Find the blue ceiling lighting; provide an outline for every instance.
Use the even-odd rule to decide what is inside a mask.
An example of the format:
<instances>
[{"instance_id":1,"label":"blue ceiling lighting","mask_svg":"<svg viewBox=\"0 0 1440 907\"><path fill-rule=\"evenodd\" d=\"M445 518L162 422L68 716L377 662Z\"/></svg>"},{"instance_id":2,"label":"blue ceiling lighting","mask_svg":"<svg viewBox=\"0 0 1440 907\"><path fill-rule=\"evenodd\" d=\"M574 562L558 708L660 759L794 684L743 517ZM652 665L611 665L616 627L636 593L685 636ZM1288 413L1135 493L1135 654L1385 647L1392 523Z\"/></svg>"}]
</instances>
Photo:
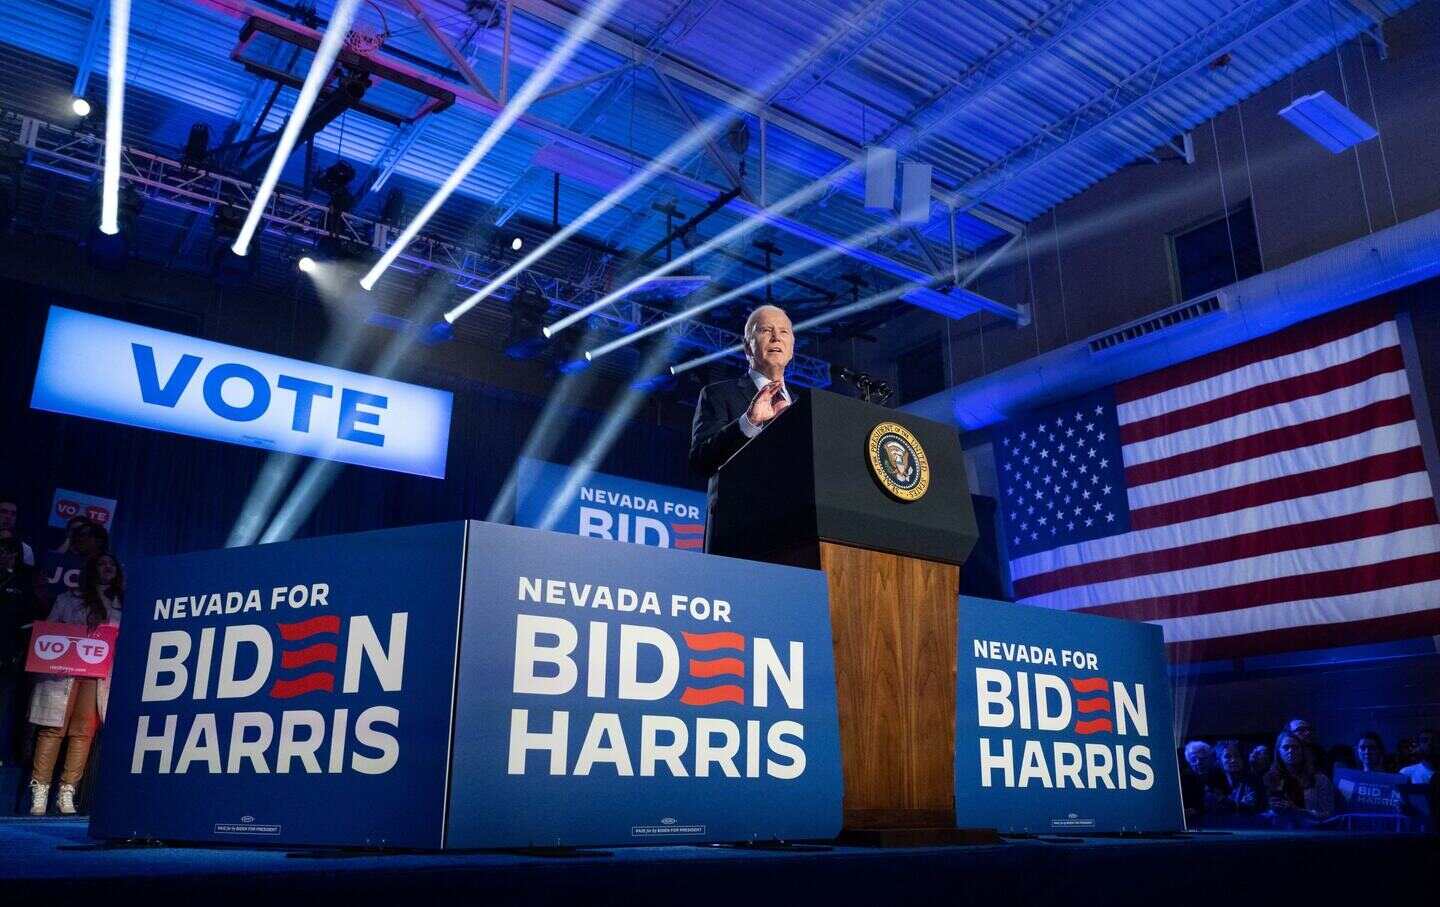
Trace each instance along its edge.
<instances>
[{"instance_id":1,"label":"blue ceiling lighting","mask_svg":"<svg viewBox=\"0 0 1440 907\"><path fill-rule=\"evenodd\" d=\"M1333 153L1339 153L1378 136L1377 130L1351 111L1326 91L1322 90L1298 99L1280 111L1279 115Z\"/></svg>"},{"instance_id":2,"label":"blue ceiling lighting","mask_svg":"<svg viewBox=\"0 0 1440 907\"><path fill-rule=\"evenodd\" d=\"M626 0L617 15L596 31L426 227L435 244L401 259L406 268L444 270L471 293L517 259L492 245L522 234L527 251L575 220L740 91L769 85L762 110L738 119L745 126L675 165L529 269L574 310L598 298L626 260L665 241L668 217L678 223L724 199L689 239L697 246L858 159L873 144L897 149L900 160L934 166L929 220L833 258L770 288L778 304L793 303L797 323L832 308L815 290L858 270L876 291L914 283L903 302L955 319L982 310L1013 321L1014 307L949 285L950 271L971 272L1035 218L1133 161L1151 159L1191 128L1415 4L1406 0L789 0L779 16L773 0ZM587 8L570 0L519 0L497 5L454 0L366 0L357 15L383 40L369 55L409 81L380 79L364 94L364 106L395 114L387 119L357 107L326 125L313 138L319 170L342 158L354 168L360 201L347 217L375 256L399 233L377 222L384 185L419 201L431 197L495 120L507 96L548 60ZM318 36L336 9L336 0L317 0L312 14L292 0L135 0L127 77L126 142L172 160L197 121L228 142L280 130L295 104L294 84L275 92L275 73L301 80L314 52L279 37L287 29ZM77 82L98 100L111 51L96 22L105 0L9 0L0 4L6 68L0 83L0 111L69 127ZM783 265L873 227L878 214L866 210L863 168L763 229ZM210 203L146 186L141 191L173 209L188 238L150 237L195 259L205 253ZM1343 108L1322 93L1289 109L1340 142L1363 134L1340 135ZM457 339L504 334L509 310L498 303L482 305L457 328ZM618 330L634 330L687 303L659 301L644 313L625 312L622 299L607 316ZM686 357L714 350L705 338L737 315L727 307L680 339ZM728 260L714 290L744 285L762 272L750 262ZM293 196L304 179L299 153L280 179ZM269 227L261 240L271 245L294 240ZM61 167L54 159L32 156L31 166ZM294 277L293 255L274 257ZM886 318L883 308L857 317Z\"/></svg>"}]
</instances>

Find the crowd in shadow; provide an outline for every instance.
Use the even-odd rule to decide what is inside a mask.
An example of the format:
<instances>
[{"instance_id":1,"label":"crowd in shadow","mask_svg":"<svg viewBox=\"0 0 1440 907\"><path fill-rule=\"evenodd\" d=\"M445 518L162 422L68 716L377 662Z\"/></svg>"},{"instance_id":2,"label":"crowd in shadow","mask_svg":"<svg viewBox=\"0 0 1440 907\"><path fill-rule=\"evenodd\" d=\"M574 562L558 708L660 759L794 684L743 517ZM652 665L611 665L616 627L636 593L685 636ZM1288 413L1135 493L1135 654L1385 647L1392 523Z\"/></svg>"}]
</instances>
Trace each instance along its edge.
<instances>
[{"instance_id":1,"label":"crowd in shadow","mask_svg":"<svg viewBox=\"0 0 1440 907\"><path fill-rule=\"evenodd\" d=\"M1187 742L1180 753L1181 785L1187 824L1193 828L1327 828L1416 831L1435 830L1436 805L1440 800L1440 778L1436 777L1437 748L1435 731L1424 730L1388 751L1381 736L1373 732L1362 733L1353 743L1324 748L1318 741L1312 721L1298 717L1288 723L1273 741L1220 740L1214 743L1196 739Z\"/></svg>"}]
</instances>

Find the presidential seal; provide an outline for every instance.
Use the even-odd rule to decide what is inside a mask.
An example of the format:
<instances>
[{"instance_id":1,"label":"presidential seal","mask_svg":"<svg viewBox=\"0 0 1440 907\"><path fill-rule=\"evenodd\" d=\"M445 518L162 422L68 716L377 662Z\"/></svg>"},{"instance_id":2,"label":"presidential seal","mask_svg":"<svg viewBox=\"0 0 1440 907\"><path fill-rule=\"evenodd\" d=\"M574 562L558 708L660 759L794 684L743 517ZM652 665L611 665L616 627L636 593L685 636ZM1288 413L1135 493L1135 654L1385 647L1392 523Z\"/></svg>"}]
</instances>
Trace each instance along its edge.
<instances>
[{"instance_id":1,"label":"presidential seal","mask_svg":"<svg viewBox=\"0 0 1440 907\"><path fill-rule=\"evenodd\" d=\"M868 459L873 473L887 493L902 501L916 501L927 492L930 481L930 467L923 447L912 433L898 423L886 421L879 424L870 433L867 445Z\"/></svg>"}]
</instances>

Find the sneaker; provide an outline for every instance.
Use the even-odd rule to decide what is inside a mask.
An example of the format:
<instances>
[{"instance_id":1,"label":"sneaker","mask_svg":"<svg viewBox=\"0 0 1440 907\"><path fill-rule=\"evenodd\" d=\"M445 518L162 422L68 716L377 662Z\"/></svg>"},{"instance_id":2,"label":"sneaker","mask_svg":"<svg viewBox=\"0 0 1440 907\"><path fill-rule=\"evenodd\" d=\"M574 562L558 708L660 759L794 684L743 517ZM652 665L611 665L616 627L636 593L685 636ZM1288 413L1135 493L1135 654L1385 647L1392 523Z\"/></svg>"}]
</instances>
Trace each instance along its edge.
<instances>
[{"instance_id":1,"label":"sneaker","mask_svg":"<svg viewBox=\"0 0 1440 907\"><path fill-rule=\"evenodd\" d=\"M56 799L58 811L62 814L67 815L74 815L76 812L74 797L76 789L72 784L61 783L59 786Z\"/></svg>"},{"instance_id":2,"label":"sneaker","mask_svg":"<svg viewBox=\"0 0 1440 907\"><path fill-rule=\"evenodd\" d=\"M49 796L50 785L37 782L32 780L30 784L31 802L29 814L33 816L42 816L46 814Z\"/></svg>"}]
</instances>

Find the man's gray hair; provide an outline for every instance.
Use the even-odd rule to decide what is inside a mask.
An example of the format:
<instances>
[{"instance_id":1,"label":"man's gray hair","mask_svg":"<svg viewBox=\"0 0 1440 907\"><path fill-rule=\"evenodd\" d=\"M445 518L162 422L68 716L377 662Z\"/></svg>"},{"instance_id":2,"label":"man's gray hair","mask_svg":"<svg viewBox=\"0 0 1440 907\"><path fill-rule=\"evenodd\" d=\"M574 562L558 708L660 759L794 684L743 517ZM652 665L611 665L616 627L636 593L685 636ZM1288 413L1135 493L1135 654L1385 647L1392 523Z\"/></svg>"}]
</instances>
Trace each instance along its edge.
<instances>
[{"instance_id":1,"label":"man's gray hair","mask_svg":"<svg viewBox=\"0 0 1440 907\"><path fill-rule=\"evenodd\" d=\"M755 330L755 324L761 314L767 311L772 311L777 312L789 318L788 314L780 307L772 304L763 304L752 311L748 317L743 330L743 337L747 344L753 338Z\"/></svg>"}]
</instances>

